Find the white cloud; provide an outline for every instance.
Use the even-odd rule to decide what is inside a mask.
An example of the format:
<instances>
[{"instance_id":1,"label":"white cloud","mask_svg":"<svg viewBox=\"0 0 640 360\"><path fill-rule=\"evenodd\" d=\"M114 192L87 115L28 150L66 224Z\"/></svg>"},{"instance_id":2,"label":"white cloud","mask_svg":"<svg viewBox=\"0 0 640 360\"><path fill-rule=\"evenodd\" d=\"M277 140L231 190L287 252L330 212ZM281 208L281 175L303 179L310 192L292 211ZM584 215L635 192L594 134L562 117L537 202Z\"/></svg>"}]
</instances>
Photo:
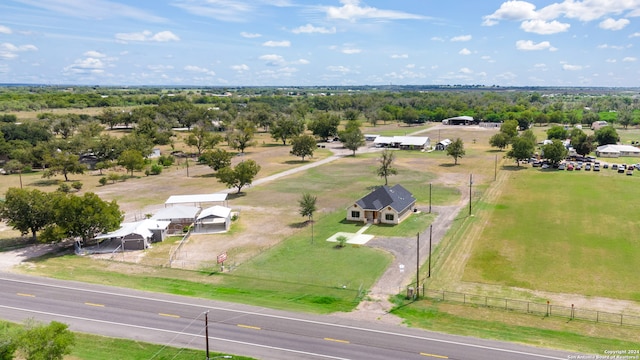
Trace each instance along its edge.
<instances>
[{"instance_id":1,"label":"white cloud","mask_svg":"<svg viewBox=\"0 0 640 360\"><path fill-rule=\"evenodd\" d=\"M174 69L175 68L171 65L148 65L147 68L152 71L157 72L163 72L165 71Z\"/></svg>"},{"instance_id":2,"label":"white cloud","mask_svg":"<svg viewBox=\"0 0 640 360\"><path fill-rule=\"evenodd\" d=\"M439 37L432 37L431 40L434 41L444 42L445 40L443 38Z\"/></svg>"},{"instance_id":3,"label":"white cloud","mask_svg":"<svg viewBox=\"0 0 640 360\"><path fill-rule=\"evenodd\" d=\"M248 65L244 64L238 64L240 65L235 65L231 66L231 69L240 72L244 72L249 70L250 69Z\"/></svg>"},{"instance_id":4,"label":"white cloud","mask_svg":"<svg viewBox=\"0 0 640 360\"><path fill-rule=\"evenodd\" d=\"M525 1L510 1L512 0L502 3L499 9L492 14L484 17L483 26L492 26L497 24L499 20L513 20L517 21L536 18L535 5Z\"/></svg>"},{"instance_id":5,"label":"white cloud","mask_svg":"<svg viewBox=\"0 0 640 360\"><path fill-rule=\"evenodd\" d=\"M18 53L23 52L32 51L36 51L39 49L35 46L30 44L17 46L11 43L4 42L6 43L0 43L0 58L8 59L12 59L18 57Z\"/></svg>"},{"instance_id":6,"label":"white cloud","mask_svg":"<svg viewBox=\"0 0 640 360\"><path fill-rule=\"evenodd\" d=\"M88 58L79 59L75 60L74 63L64 68L64 73L68 75L71 74L103 74L107 65L102 60L97 58L87 57Z\"/></svg>"},{"instance_id":7,"label":"white cloud","mask_svg":"<svg viewBox=\"0 0 640 360\"><path fill-rule=\"evenodd\" d=\"M606 62L609 63L615 63L618 61L615 59L606 59Z\"/></svg>"},{"instance_id":8,"label":"white cloud","mask_svg":"<svg viewBox=\"0 0 640 360\"><path fill-rule=\"evenodd\" d=\"M341 50L341 52L345 54L357 54L362 52L362 50L357 48L354 48L348 47Z\"/></svg>"},{"instance_id":9,"label":"white cloud","mask_svg":"<svg viewBox=\"0 0 640 360\"><path fill-rule=\"evenodd\" d=\"M193 65L188 65L184 67L184 70L187 71L191 72L200 73L212 76L216 75L215 74L215 72L210 70L209 69Z\"/></svg>"},{"instance_id":10,"label":"white cloud","mask_svg":"<svg viewBox=\"0 0 640 360\"><path fill-rule=\"evenodd\" d=\"M91 50L86 52L82 55L89 57L96 58L102 58L106 57L106 55L97 51Z\"/></svg>"},{"instance_id":11,"label":"white cloud","mask_svg":"<svg viewBox=\"0 0 640 360\"><path fill-rule=\"evenodd\" d=\"M20 0L20 2L25 3L31 6L38 7L52 12L64 14L70 16L81 18L100 19L122 17L149 22L166 22L166 19L155 15L144 10L112 1L104 0L49 0L45 1L35 0Z\"/></svg>"},{"instance_id":12,"label":"white cloud","mask_svg":"<svg viewBox=\"0 0 640 360\"><path fill-rule=\"evenodd\" d=\"M279 55L275 54L266 54L268 55L263 55L259 57L260 60L267 61L267 65L274 66L279 66L285 64L285 61L283 57Z\"/></svg>"},{"instance_id":13,"label":"white cloud","mask_svg":"<svg viewBox=\"0 0 640 360\"><path fill-rule=\"evenodd\" d=\"M373 7L360 5L361 1L359 0L340 0L342 7L329 6L323 8L328 18L334 20L345 20L354 22L360 19L394 20L405 20L412 19L417 20L423 19L427 18L421 15L408 13L400 11L388 10L384 10Z\"/></svg>"},{"instance_id":14,"label":"white cloud","mask_svg":"<svg viewBox=\"0 0 640 360\"><path fill-rule=\"evenodd\" d=\"M464 35L460 36L457 36L452 38L451 41L454 42L464 42L469 41L473 38L472 37L471 35Z\"/></svg>"},{"instance_id":15,"label":"white cloud","mask_svg":"<svg viewBox=\"0 0 640 360\"><path fill-rule=\"evenodd\" d=\"M12 30L8 27L6 26L0 25L0 34L12 34Z\"/></svg>"},{"instance_id":16,"label":"white cloud","mask_svg":"<svg viewBox=\"0 0 640 360\"><path fill-rule=\"evenodd\" d=\"M567 31L570 27L570 24L565 23L561 23L555 20L549 22L542 20L529 20L521 22L521 27L525 32L529 32L543 35L554 34Z\"/></svg>"},{"instance_id":17,"label":"white cloud","mask_svg":"<svg viewBox=\"0 0 640 360\"><path fill-rule=\"evenodd\" d=\"M602 44L597 46L599 47L597 48L602 49L606 49L623 50L624 48L624 46L616 45Z\"/></svg>"},{"instance_id":18,"label":"white cloud","mask_svg":"<svg viewBox=\"0 0 640 360\"><path fill-rule=\"evenodd\" d=\"M405 67L405 68L410 69L412 69L416 67L416 65L414 64L407 64Z\"/></svg>"},{"instance_id":19,"label":"white cloud","mask_svg":"<svg viewBox=\"0 0 640 360\"><path fill-rule=\"evenodd\" d=\"M292 30L292 32L296 34L305 33L311 33L328 34L332 34L336 33L336 28L334 27L330 28L320 27L316 27L311 24L308 24L301 26Z\"/></svg>"},{"instance_id":20,"label":"white cloud","mask_svg":"<svg viewBox=\"0 0 640 360\"><path fill-rule=\"evenodd\" d=\"M637 58L635 57L626 57L621 61L626 62L636 62L637 60Z\"/></svg>"},{"instance_id":21,"label":"white cloud","mask_svg":"<svg viewBox=\"0 0 640 360\"><path fill-rule=\"evenodd\" d=\"M347 67L343 66L339 65L341 66L329 66L328 65L327 70L334 72L347 73L352 72L350 71L352 70Z\"/></svg>"},{"instance_id":22,"label":"white cloud","mask_svg":"<svg viewBox=\"0 0 640 360\"><path fill-rule=\"evenodd\" d=\"M138 42L161 42L178 41L181 39L170 31L163 31L153 34L151 31L145 30L141 32L127 33L117 33L115 36L116 39L123 42L135 41Z\"/></svg>"},{"instance_id":23,"label":"white cloud","mask_svg":"<svg viewBox=\"0 0 640 360\"><path fill-rule=\"evenodd\" d=\"M460 73L468 74L472 74L473 72L472 70L466 67L464 67L459 70Z\"/></svg>"},{"instance_id":24,"label":"white cloud","mask_svg":"<svg viewBox=\"0 0 640 360\"><path fill-rule=\"evenodd\" d=\"M396 59L406 59L410 56L407 54L394 54L390 56L391 58Z\"/></svg>"},{"instance_id":25,"label":"white cloud","mask_svg":"<svg viewBox=\"0 0 640 360\"><path fill-rule=\"evenodd\" d=\"M232 0L175 0L170 4L182 9L194 15L212 18L220 21L231 22L245 22L250 19L250 15L258 13L256 6L246 1Z\"/></svg>"},{"instance_id":26,"label":"white cloud","mask_svg":"<svg viewBox=\"0 0 640 360\"><path fill-rule=\"evenodd\" d=\"M292 62L296 64L305 65L310 64L310 61L306 59L297 59L299 60Z\"/></svg>"},{"instance_id":27,"label":"white cloud","mask_svg":"<svg viewBox=\"0 0 640 360\"><path fill-rule=\"evenodd\" d=\"M566 63L562 65L563 70L572 71L578 71L583 69L584 67L580 65L576 65L566 64Z\"/></svg>"},{"instance_id":28,"label":"white cloud","mask_svg":"<svg viewBox=\"0 0 640 360\"><path fill-rule=\"evenodd\" d=\"M240 35L245 38L258 38L262 36L261 34L257 33L255 33L241 32Z\"/></svg>"},{"instance_id":29,"label":"white cloud","mask_svg":"<svg viewBox=\"0 0 640 360\"><path fill-rule=\"evenodd\" d=\"M630 35L629 34L629 38L631 38L640 37L640 32L636 32Z\"/></svg>"},{"instance_id":30,"label":"white cloud","mask_svg":"<svg viewBox=\"0 0 640 360\"><path fill-rule=\"evenodd\" d=\"M516 43L516 47L518 50L527 51L533 51L546 50L553 51L557 50L557 49L551 46L550 42L546 41L543 41L537 44L530 40L518 40Z\"/></svg>"},{"instance_id":31,"label":"white cloud","mask_svg":"<svg viewBox=\"0 0 640 360\"><path fill-rule=\"evenodd\" d=\"M263 46L270 47L290 47L292 42L284 40L286 41L267 41L262 44Z\"/></svg>"},{"instance_id":32,"label":"white cloud","mask_svg":"<svg viewBox=\"0 0 640 360\"><path fill-rule=\"evenodd\" d=\"M461 56L462 55L466 56L471 54L472 52L466 48L464 48L458 52Z\"/></svg>"},{"instance_id":33,"label":"white cloud","mask_svg":"<svg viewBox=\"0 0 640 360\"><path fill-rule=\"evenodd\" d=\"M627 26L630 22L628 19L623 19L615 20L611 18L607 18L606 20L602 21L599 25L600 28L607 30L617 31L622 29Z\"/></svg>"}]
</instances>

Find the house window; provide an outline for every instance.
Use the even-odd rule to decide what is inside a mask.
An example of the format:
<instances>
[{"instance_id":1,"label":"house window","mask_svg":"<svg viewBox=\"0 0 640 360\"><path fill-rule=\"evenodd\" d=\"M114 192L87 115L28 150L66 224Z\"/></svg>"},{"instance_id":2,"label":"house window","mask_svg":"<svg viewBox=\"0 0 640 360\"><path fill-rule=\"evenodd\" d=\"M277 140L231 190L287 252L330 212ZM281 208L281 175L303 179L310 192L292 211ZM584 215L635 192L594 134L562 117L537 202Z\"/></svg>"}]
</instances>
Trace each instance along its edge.
<instances>
[{"instance_id":1,"label":"house window","mask_svg":"<svg viewBox=\"0 0 640 360\"><path fill-rule=\"evenodd\" d=\"M385 214L385 220L388 221L393 221L394 219L394 214Z\"/></svg>"},{"instance_id":2,"label":"house window","mask_svg":"<svg viewBox=\"0 0 640 360\"><path fill-rule=\"evenodd\" d=\"M360 212L358 211L352 211L351 213L351 217L354 218L360 218Z\"/></svg>"}]
</instances>

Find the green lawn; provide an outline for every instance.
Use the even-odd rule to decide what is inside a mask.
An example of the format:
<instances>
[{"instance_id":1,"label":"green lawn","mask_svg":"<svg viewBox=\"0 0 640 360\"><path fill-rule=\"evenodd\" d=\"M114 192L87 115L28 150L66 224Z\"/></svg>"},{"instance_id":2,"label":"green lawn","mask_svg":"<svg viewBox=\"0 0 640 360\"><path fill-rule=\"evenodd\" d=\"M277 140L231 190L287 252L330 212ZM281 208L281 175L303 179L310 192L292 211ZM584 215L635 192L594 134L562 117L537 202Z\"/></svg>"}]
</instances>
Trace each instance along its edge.
<instances>
[{"instance_id":1,"label":"green lawn","mask_svg":"<svg viewBox=\"0 0 640 360\"><path fill-rule=\"evenodd\" d=\"M511 177L494 208L491 219L476 243L473 253L466 267L463 281L492 283L538 290L635 300L640 301L640 278L636 275L640 257L640 219L636 200L640 195L640 178L636 176L631 177L607 171L597 173L581 171L577 172L539 171L529 169L522 171L512 172Z\"/></svg>"}]
</instances>

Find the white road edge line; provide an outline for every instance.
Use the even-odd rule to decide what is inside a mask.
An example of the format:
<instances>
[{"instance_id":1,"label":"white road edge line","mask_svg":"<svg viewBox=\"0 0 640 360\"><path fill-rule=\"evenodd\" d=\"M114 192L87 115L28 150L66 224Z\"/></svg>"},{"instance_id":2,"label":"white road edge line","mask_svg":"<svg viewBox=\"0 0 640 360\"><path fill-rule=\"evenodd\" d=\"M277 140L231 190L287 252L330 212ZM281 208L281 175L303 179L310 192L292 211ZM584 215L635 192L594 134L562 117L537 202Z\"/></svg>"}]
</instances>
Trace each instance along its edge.
<instances>
[{"instance_id":1,"label":"white road edge line","mask_svg":"<svg viewBox=\"0 0 640 360\"><path fill-rule=\"evenodd\" d=\"M319 325L330 326L366 332L376 333L429 341L494 351L542 358L556 360L566 360L566 357L561 358L547 355L531 353L522 351L498 348L494 347L467 343L455 341L432 338L414 335L404 334L381 330L362 328L354 326L337 324L318 321L294 318L283 316L217 307L212 307L207 309L224 311L285 320L294 321ZM39 283L13 279L0 278L2 280L63 289L88 292L99 294L104 294L128 298L148 300L164 303L204 308L206 306L195 304L169 300L157 299L141 296L114 293L103 291L77 288L65 286ZM203 300L216 301L212 299L201 299ZM131 291L136 289L127 289Z\"/></svg>"},{"instance_id":2,"label":"white road edge line","mask_svg":"<svg viewBox=\"0 0 640 360\"><path fill-rule=\"evenodd\" d=\"M37 310L25 309L1 305L0 308L8 309L39 314L73 319L92 322L128 327L139 329L162 332L167 333L188 336L204 338L204 335L186 333L177 331L154 328L144 326L107 321L74 316L40 311ZM302 351L277 347L240 341L214 337L208 337L211 339L219 341L223 341L237 344L246 345L280 351L313 356L337 360L350 360L350 359Z\"/></svg>"}]
</instances>

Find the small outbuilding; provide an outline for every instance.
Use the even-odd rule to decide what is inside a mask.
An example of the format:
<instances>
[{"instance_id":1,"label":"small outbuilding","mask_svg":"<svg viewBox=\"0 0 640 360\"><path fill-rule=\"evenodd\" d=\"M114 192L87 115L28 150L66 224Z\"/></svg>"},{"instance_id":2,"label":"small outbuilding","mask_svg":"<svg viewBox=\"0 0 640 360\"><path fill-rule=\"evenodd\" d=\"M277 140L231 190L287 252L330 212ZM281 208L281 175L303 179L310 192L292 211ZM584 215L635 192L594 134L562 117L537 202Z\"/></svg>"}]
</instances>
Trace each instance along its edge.
<instances>
[{"instance_id":1,"label":"small outbuilding","mask_svg":"<svg viewBox=\"0 0 640 360\"><path fill-rule=\"evenodd\" d=\"M396 148L404 150L420 150L428 148L430 145L430 141L429 137L407 136L395 136L391 137L381 136L377 136L374 141L374 147L385 148Z\"/></svg>"},{"instance_id":2,"label":"small outbuilding","mask_svg":"<svg viewBox=\"0 0 640 360\"><path fill-rule=\"evenodd\" d=\"M436 144L435 146L435 150L439 150L440 151L446 150L448 147L452 142L450 139L444 139Z\"/></svg>"},{"instance_id":3,"label":"small outbuilding","mask_svg":"<svg viewBox=\"0 0 640 360\"><path fill-rule=\"evenodd\" d=\"M347 208L347 214L346 219L350 221L370 222L374 224L382 223L385 224L398 224L409 216L412 212L416 202L415 197L405 188L398 184L392 187L386 185L378 188L355 202L354 204Z\"/></svg>"},{"instance_id":4,"label":"small outbuilding","mask_svg":"<svg viewBox=\"0 0 640 360\"><path fill-rule=\"evenodd\" d=\"M169 221L170 223L168 230L168 234L178 234L182 233L184 228L193 225L197 216L201 210L199 207L191 206L176 205L174 206L164 208L159 211L150 218L152 220L165 221Z\"/></svg>"},{"instance_id":5,"label":"small outbuilding","mask_svg":"<svg viewBox=\"0 0 640 360\"><path fill-rule=\"evenodd\" d=\"M617 158L618 157L640 157L640 149L634 146L628 145L620 145L610 144L599 146L596 150L596 156L599 157Z\"/></svg>"},{"instance_id":6,"label":"small outbuilding","mask_svg":"<svg viewBox=\"0 0 640 360\"><path fill-rule=\"evenodd\" d=\"M117 250L143 250L149 247L151 243L163 241L167 235L167 231L170 221L159 221L148 219L136 222L122 223L120 229L112 232L95 237L95 240L109 242L115 246Z\"/></svg>"},{"instance_id":7,"label":"small outbuilding","mask_svg":"<svg viewBox=\"0 0 640 360\"><path fill-rule=\"evenodd\" d=\"M444 119L442 122L443 125L471 125L475 123L476 123L473 117L469 116L456 116L458 117L447 118L449 119Z\"/></svg>"},{"instance_id":8,"label":"small outbuilding","mask_svg":"<svg viewBox=\"0 0 640 360\"><path fill-rule=\"evenodd\" d=\"M224 232L229 230L231 223L231 209L223 206L216 205L202 210L195 221L193 233L211 233Z\"/></svg>"}]
</instances>

